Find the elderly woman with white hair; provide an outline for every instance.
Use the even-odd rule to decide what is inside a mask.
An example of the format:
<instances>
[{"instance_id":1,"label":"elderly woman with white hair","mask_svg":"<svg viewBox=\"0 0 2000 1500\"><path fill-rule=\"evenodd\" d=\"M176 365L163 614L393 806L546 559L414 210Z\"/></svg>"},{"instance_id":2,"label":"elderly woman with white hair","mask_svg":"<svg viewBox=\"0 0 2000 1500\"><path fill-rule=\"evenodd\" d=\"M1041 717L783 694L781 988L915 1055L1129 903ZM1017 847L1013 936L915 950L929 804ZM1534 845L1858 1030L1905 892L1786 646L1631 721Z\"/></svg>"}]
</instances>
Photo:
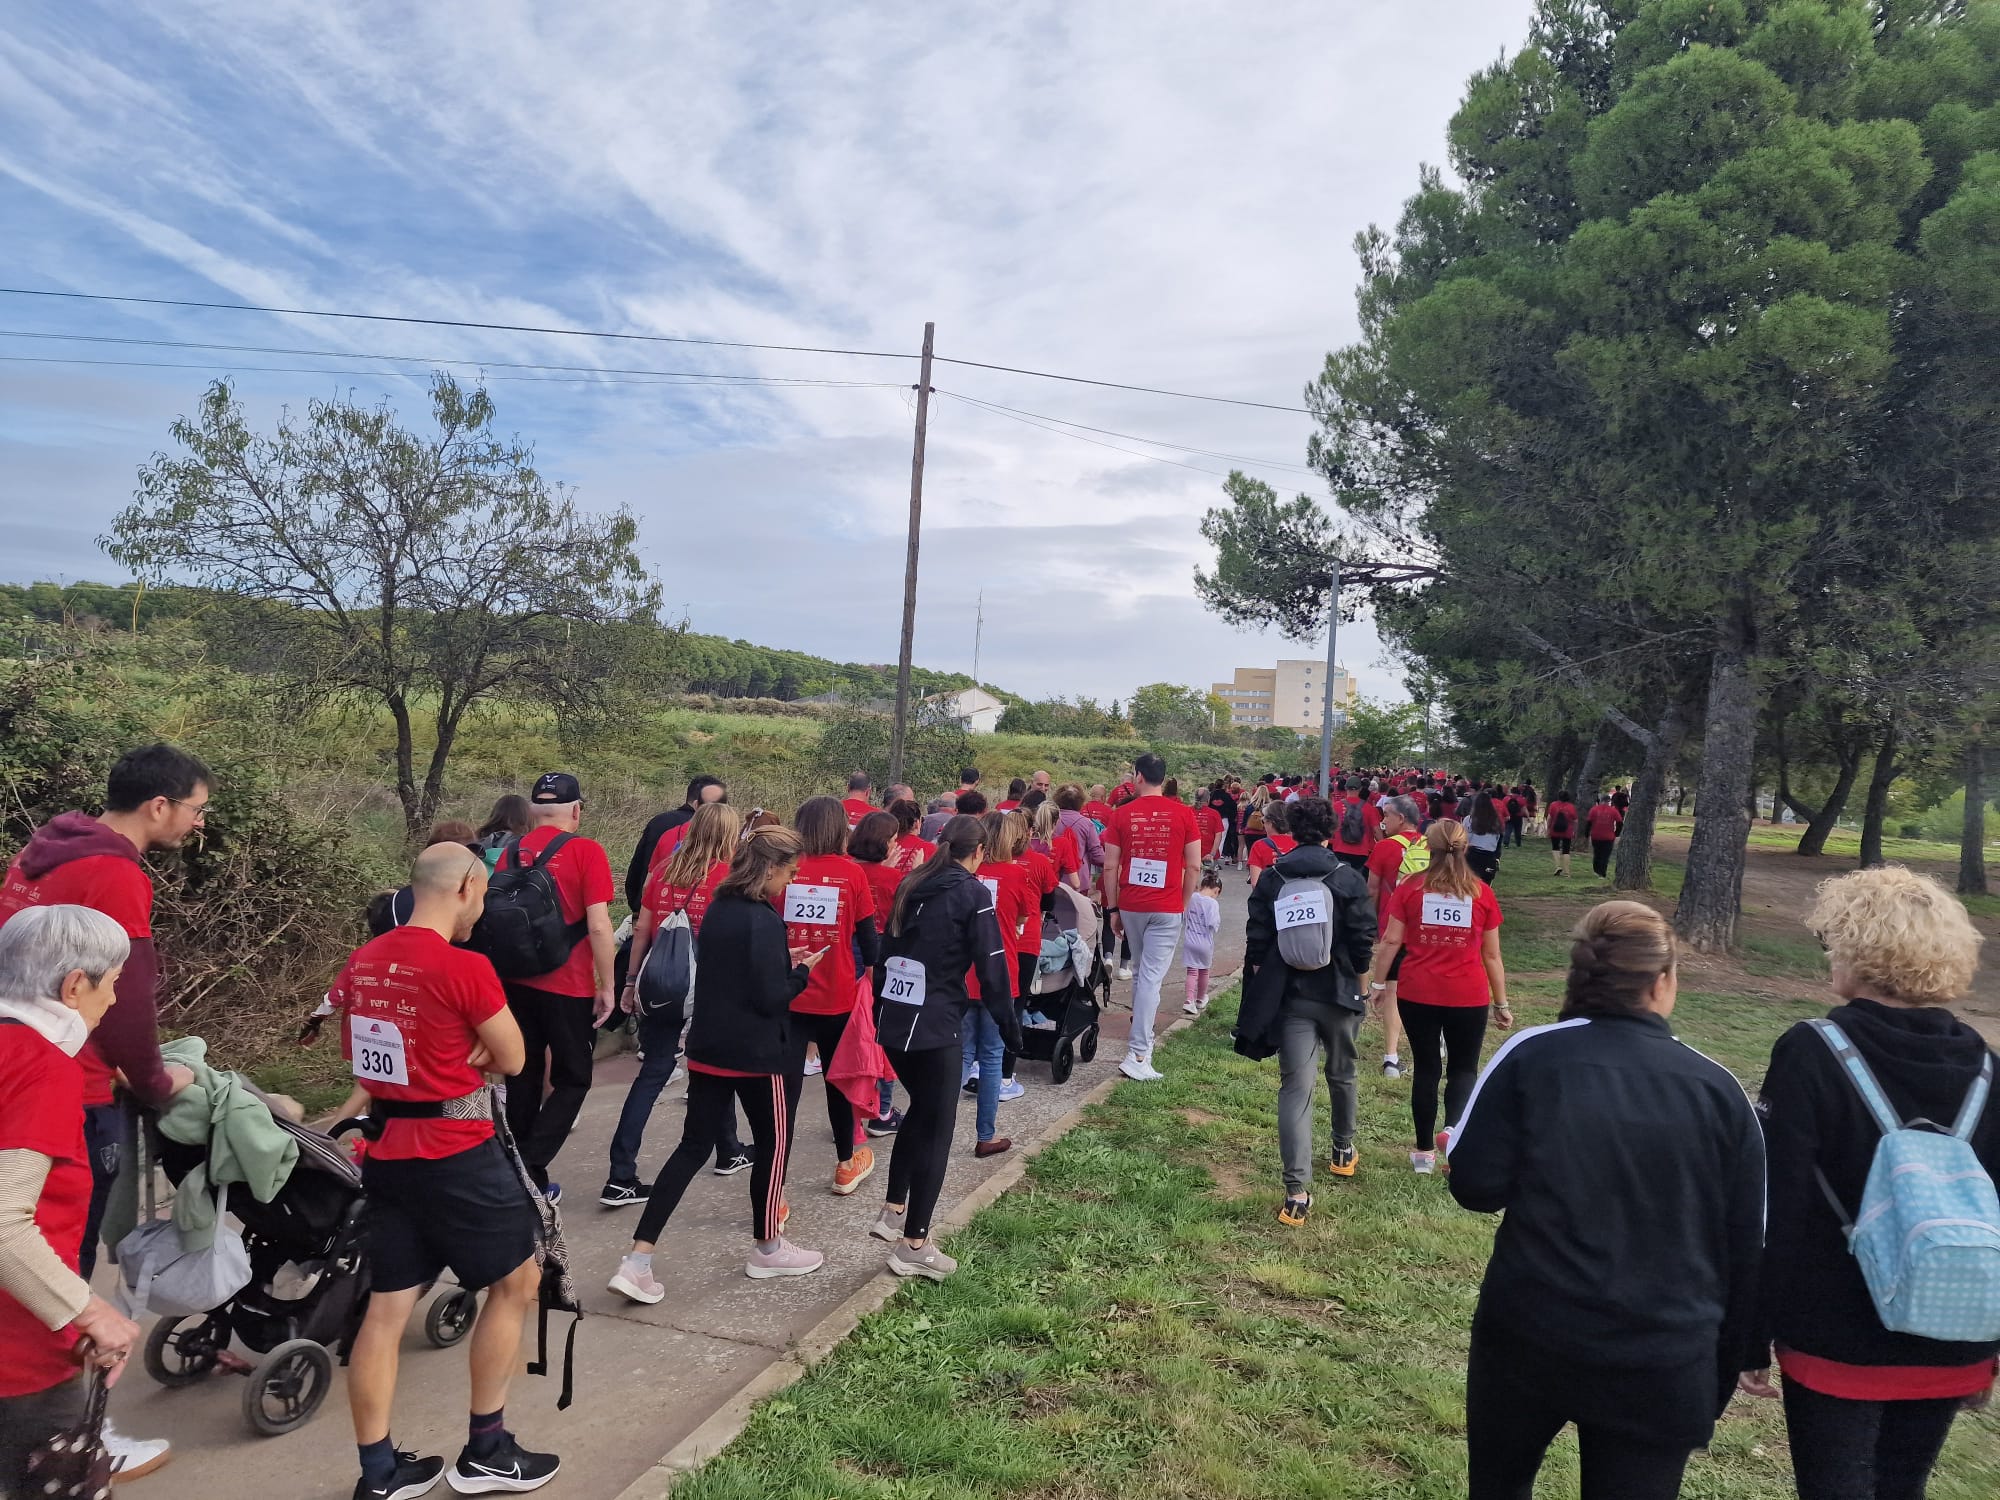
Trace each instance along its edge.
<instances>
[{"instance_id":1,"label":"elderly woman with white hair","mask_svg":"<svg viewBox=\"0 0 2000 1500\"><path fill-rule=\"evenodd\" d=\"M91 1291L76 1271L92 1185L83 1132L83 1076L75 1056L115 999L115 984L129 953L129 940L117 922L94 909L54 904L19 911L0 930L0 1350L0 1495L24 1496L24 1466L34 1449L82 1419L86 1391L80 1372L87 1361L106 1367L115 1380L141 1331Z\"/></svg>"},{"instance_id":2,"label":"elderly woman with white hair","mask_svg":"<svg viewBox=\"0 0 2000 1500\"><path fill-rule=\"evenodd\" d=\"M1803 1500L1894 1500L1921 1496L1957 1412L1989 1400L2000 1342L1967 1292L1962 1316L1915 1320L1899 1309L1890 1328L1849 1245L1888 1125L1958 1134L1987 1178L2000 1178L2000 1101L1993 1100L1995 1061L1982 1036L1948 1009L1972 987L1982 939L1959 900L1934 879L1894 866L1858 871L1823 883L1805 923L1828 953L1831 990L1843 1002L1822 1021L1797 1023L1775 1044L1759 1101L1770 1165L1767 1232L1755 1349L1761 1368L1745 1372L1740 1384L1753 1395L1773 1395L1768 1360L1779 1365L1797 1491Z\"/></svg>"}]
</instances>

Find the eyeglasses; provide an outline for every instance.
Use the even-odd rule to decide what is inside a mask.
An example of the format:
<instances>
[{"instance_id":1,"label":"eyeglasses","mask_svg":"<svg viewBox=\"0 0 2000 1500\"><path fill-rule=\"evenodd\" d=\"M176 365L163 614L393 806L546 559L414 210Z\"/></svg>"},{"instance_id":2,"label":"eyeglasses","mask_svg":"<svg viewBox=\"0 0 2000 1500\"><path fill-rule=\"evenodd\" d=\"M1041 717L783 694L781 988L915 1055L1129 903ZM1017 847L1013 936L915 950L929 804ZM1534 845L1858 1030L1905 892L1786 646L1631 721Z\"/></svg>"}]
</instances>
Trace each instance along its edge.
<instances>
[{"instance_id":1,"label":"eyeglasses","mask_svg":"<svg viewBox=\"0 0 2000 1500\"><path fill-rule=\"evenodd\" d=\"M173 804L190 810L194 821L198 824L205 823L205 819L211 808L211 803L207 801L198 804L182 799L168 797L166 800Z\"/></svg>"}]
</instances>

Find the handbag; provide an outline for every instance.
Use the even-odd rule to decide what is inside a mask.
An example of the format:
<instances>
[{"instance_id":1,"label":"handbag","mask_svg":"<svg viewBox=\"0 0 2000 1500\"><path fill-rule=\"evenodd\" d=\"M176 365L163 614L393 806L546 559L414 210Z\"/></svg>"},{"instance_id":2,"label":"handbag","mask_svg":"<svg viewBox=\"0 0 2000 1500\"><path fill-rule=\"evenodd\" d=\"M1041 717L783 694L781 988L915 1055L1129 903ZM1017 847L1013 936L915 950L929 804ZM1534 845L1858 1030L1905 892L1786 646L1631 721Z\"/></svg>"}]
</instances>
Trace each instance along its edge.
<instances>
[{"instance_id":1,"label":"handbag","mask_svg":"<svg viewBox=\"0 0 2000 1500\"><path fill-rule=\"evenodd\" d=\"M653 1015L680 1006L691 1000L696 969L694 934L686 912L694 896L692 890L688 897L662 920L641 966L637 984L640 1015Z\"/></svg>"},{"instance_id":2,"label":"handbag","mask_svg":"<svg viewBox=\"0 0 2000 1500\"><path fill-rule=\"evenodd\" d=\"M111 1458L103 1439L108 1390L105 1370L93 1366L87 1377L86 1411L80 1423L53 1435L26 1455L24 1494L60 1500L107 1500L111 1493Z\"/></svg>"},{"instance_id":3,"label":"handbag","mask_svg":"<svg viewBox=\"0 0 2000 1500\"><path fill-rule=\"evenodd\" d=\"M121 1278L114 1300L129 1318L147 1314L189 1316L210 1312L228 1302L252 1280L252 1268L243 1237L226 1222L229 1184L218 1189L213 1243L205 1249L190 1249L173 1219L148 1218L120 1240L115 1250Z\"/></svg>"}]
</instances>

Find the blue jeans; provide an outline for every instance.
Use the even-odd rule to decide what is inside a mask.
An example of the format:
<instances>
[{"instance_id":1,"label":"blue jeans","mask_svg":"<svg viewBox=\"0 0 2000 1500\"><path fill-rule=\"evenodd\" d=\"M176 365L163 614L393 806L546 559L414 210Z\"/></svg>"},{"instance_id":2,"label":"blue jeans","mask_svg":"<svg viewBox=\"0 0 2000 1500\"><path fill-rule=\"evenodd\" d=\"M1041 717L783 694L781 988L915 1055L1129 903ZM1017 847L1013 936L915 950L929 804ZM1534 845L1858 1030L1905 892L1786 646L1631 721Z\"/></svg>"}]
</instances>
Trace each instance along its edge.
<instances>
[{"instance_id":1,"label":"blue jeans","mask_svg":"<svg viewBox=\"0 0 2000 1500\"><path fill-rule=\"evenodd\" d=\"M685 1022L683 1009L678 1006L638 1017L638 1037L643 1056L640 1071L629 1088L609 1150L609 1179L623 1182L638 1181L637 1157L649 1116L679 1061L679 1042ZM736 1109L731 1103L725 1135L717 1149L717 1159L746 1154L736 1134Z\"/></svg>"},{"instance_id":2,"label":"blue jeans","mask_svg":"<svg viewBox=\"0 0 2000 1500\"><path fill-rule=\"evenodd\" d=\"M982 1003L967 1006L962 1023L962 1072L969 1070L976 1059L980 1067L976 1108L976 1134L980 1143L992 1140L996 1134L999 1096L1003 1072L1004 1042L996 1024Z\"/></svg>"}]
</instances>

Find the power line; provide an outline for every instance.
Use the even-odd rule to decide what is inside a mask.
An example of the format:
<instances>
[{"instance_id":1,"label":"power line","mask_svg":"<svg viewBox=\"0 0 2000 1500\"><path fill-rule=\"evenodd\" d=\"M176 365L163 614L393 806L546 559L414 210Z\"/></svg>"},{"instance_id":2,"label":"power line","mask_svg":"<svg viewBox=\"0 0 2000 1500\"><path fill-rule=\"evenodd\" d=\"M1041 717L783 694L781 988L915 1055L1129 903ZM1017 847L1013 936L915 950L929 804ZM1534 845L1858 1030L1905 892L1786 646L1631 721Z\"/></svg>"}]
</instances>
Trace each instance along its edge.
<instances>
[{"instance_id":1,"label":"power line","mask_svg":"<svg viewBox=\"0 0 2000 1500\"><path fill-rule=\"evenodd\" d=\"M85 301L395 323L517 333L889 359L916 359L916 355L900 352L782 344L572 328L331 310L0 286L0 294ZM1311 415L1307 408L1069 375L939 355L938 362L1082 385L1250 408Z\"/></svg>"},{"instance_id":2,"label":"power line","mask_svg":"<svg viewBox=\"0 0 2000 1500\"><path fill-rule=\"evenodd\" d=\"M485 378L533 383L570 383L584 385L644 385L673 388L716 386L739 389L772 386L791 388L852 388L906 390L900 382L876 382L797 379L778 377L756 382L739 377L724 378L650 379L553 375L496 375ZM224 362L183 362L95 359L73 356L39 356L0 354L0 361L100 367L182 369L237 372L321 374L343 377L417 378L413 371L246 365Z\"/></svg>"},{"instance_id":3,"label":"power line","mask_svg":"<svg viewBox=\"0 0 2000 1500\"><path fill-rule=\"evenodd\" d=\"M1203 449L1189 445L1096 427L1041 413L1027 411L955 392L942 392L959 400L997 412L1027 418L1036 418L1068 428L1176 450L1204 457L1268 468L1288 469L1304 474L1316 474L1320 472L1307 465L1287 461L1269 460L1221 451Z\"/></svg>"},{"instance_id":4,"label":"power line","mask_svg":"<svg viewBox=\"0 0 2000 1500\"><path fill-rule=\"evenodd\" d=\"M271 346L257 346L105 335L0 329L0 338L10 338L277 355L354 360L375 359L436 365L460 365L486 369L509 369L599 375L635 375L698 380L704 383L882 385L891 382L834 381L803 377L770 376L708 371L683 371L455 358Z\"/></svg>"},{"instance_id":5,"label":"power line","mask_svg":"<svg viewBox=\"0 0 2000 1500\"><path fill-rule=\"evenodd\" d=\"M1053 424L1053 419L1046 421L939 389L936 393L962 402L968 405L984 408L1011 421L1120 453L1217 477L1228 478L1228 472L1124 446Z\"/></svg>"}]
</instances>

